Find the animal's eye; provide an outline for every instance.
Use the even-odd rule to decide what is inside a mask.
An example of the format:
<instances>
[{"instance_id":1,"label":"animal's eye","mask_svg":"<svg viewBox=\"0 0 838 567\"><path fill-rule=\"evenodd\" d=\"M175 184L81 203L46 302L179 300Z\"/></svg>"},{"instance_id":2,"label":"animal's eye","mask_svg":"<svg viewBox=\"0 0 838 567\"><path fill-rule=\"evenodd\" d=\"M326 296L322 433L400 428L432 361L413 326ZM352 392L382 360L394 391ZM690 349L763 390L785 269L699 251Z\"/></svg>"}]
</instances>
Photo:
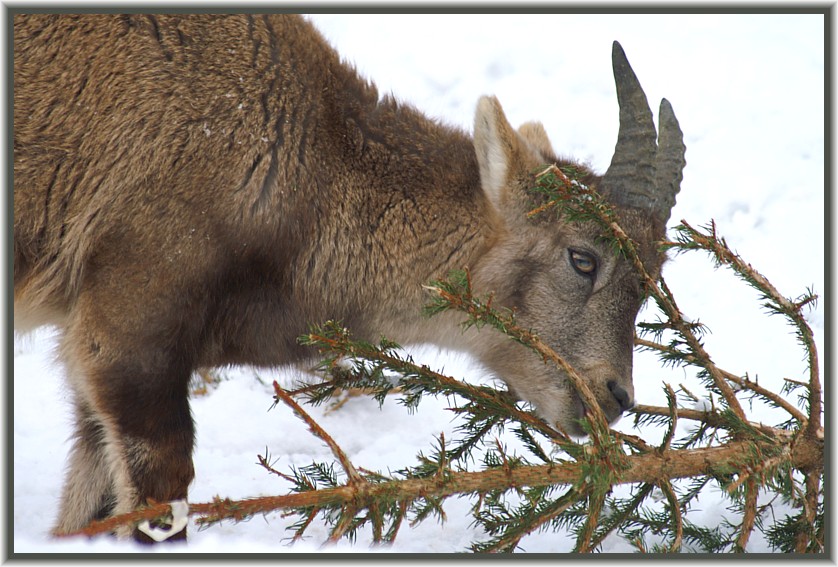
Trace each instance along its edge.
<instances>
[{"instance_id":1,"label":"animal's eye","mask_svg":"<svg viewBox=\"0 0 838 567\"><path fill-rule=\"evenodd\" d=\"M597 267L596 260L592 255L586 253L573 250L569 250L571 264L573 267L579 274L591 277L595 275Z\"/></svg>"}]
</instances>

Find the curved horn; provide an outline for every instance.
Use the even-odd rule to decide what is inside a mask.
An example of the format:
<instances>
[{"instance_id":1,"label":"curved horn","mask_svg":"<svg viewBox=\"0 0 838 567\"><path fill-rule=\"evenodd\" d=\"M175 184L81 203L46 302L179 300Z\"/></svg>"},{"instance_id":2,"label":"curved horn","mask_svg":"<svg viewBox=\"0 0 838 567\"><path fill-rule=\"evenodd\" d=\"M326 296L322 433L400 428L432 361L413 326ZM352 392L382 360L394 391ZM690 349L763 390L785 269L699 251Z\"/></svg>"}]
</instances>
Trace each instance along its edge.
<instances>
[{"instance_id":1,"label":"curved horn","mask_svg":"<svg viewBox=\"0 0 838 567\"><path fill-rule=\"evenodd\" d=\"M683 169L686 165L685 154L686 148L683 142L683 135L671 105L666 98L661 100L659 115L659 128L658 147L655 165L656 169L655 185L659 199L657 214L664 222L668 221L671 210L675 203L675 196L680 190L680 184L683 178Z\"/></svg>"},{"instance_id":2,"label":"curved horn","mask_svg":"<svg viewBox=\"0 0 838 567\"><path fill-rule=\"evenodd\" d=\"M660 118L661 134L658 140L651 112L644 92L619 43L614 41L612 51L612 61L620 113L620 124L618 138L612 161L600 184L602 190L616 204L650 211L665 223L669 217L682 176L681 171L685 163L684 156L685 149L680 128L668 101L662 101Z\"/></svg>"}]
</instances>

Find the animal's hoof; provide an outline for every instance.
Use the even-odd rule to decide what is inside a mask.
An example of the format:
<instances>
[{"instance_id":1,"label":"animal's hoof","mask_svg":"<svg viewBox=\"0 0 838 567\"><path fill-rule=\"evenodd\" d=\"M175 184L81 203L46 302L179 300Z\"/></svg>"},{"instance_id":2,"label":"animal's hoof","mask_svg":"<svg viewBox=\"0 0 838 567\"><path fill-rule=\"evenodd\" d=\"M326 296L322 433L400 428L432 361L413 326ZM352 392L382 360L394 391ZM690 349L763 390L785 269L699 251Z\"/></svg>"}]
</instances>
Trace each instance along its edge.
<instances>
[{"instance_id":1,"label":"animal's hoof","mask_svg":"<svg viewBox=\"0 0 838 567\"><path fill-rule=\"evenodd\" d=\"M189 508L186 500L177 500L170 503L172 510L172 517L171 524L165 528L154 526L147 520L140 523L137 527L138 530L156 542L160 542L165 541L178 534L184 531L188 523L188 514Z\"/></svg>"}]
</instances>

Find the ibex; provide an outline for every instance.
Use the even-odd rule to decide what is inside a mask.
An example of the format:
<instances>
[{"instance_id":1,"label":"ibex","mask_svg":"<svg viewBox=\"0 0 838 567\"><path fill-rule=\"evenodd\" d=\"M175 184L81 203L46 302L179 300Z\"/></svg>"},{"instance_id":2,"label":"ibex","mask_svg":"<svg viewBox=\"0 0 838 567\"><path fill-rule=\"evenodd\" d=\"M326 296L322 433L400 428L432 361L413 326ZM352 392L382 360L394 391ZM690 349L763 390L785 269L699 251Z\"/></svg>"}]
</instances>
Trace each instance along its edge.
<instances>
[{"instance_id":1,"label":"ibex","mask_svg":"<svg viewBox=\"0 0 838 567\"><path fill-rule=\"evenodd\" d=\"M383 335L405 343L435 343L472 353L551 423L577 435L583 406L565 375L498 333L462 331L454 317L422 318L423 284L468 265L476 293L493 293L496 302L514 309L521 324L534 329L581 374L611 421L633 405L632 366L634 321L642 302L642 284L632 265L598 239L599 228L557 219L535 222L526 219L534 171L546 164L570 165L556 156L540 122L512 129L496 97L478 100L473 135L441 124L378 90L346 63L307 20L297 15L14 15L14 313L16 330L52 323L63 331L60 353L74 391L75 436L55 533L76 532L91 520L127 512L149 501L184 501L192 476L193 429L187 387L196 368L238 364L270 366L302 361L313 355L295 340L315 323L338 319L357 336L375 340ZM617 42L612 54L620 121L615 153L604 177L585 169L582 181L608 198L654 277L664 260L655 243L663 238L685 165L682 133L667 101L661 101L658 138L646 97ZM118 534L145 540L153 527ZM181 524L162 537L186 538Z\"/></svg>"}]
</instances>

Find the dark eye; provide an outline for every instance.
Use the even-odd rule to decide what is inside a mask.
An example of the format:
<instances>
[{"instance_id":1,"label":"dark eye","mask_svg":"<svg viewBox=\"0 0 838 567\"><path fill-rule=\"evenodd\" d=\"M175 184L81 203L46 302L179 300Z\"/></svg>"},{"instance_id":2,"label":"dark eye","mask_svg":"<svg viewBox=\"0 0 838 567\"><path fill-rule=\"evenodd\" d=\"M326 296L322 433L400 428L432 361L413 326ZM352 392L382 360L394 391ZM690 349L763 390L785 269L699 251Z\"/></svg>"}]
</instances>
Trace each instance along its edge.
<instances>
[{"instance_id":1,"label":"dark eye","mask_svg":"<svg viewBox=\"0 0 838 567\"><path fill-rule=\"evenodd\" d=\"M573 250L569 250L571 263L573 267L579 274L591 277L596 273L597 266L595 258L589 254Z\"/></svg>"}]
</instances>

